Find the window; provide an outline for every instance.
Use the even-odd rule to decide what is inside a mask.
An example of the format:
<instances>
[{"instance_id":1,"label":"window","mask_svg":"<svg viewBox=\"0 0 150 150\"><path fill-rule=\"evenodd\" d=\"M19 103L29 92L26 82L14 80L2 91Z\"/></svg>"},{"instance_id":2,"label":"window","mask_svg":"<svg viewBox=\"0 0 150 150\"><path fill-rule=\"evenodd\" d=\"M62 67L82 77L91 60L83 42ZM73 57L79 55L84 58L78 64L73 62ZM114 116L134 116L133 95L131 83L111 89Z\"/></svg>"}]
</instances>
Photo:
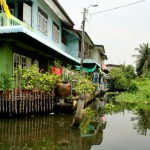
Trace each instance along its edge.
<instances>
[{"instance_id":1,"label":"window","mask_svg":"<svg viewBox=\"0 0 150 150\"><path fill-rule=\"evenodd\" d=\"M20 64L20 55L15 53L13 55L13 72Z\"/></svg>"},{"instance_id":2,"label":"window","mask_svg":"<svg viewBox=\"0 0 150 150\"><path fill-rule=\"evenodd\" d=\"M59 26L55 23L53 21L52 32L52 36L54 41L58 43L59 41Z\"/></svg>"},{"instance_id":3,"label":"window","mask_svg":"<svg viewBox=\"0 0 150 150\"><path fill-rule=\"evenodd\" d=\"M39 7L38 10L38 29L42 32L46 34L48 33L48 18L47 14L43 12Z\"/></svg>"},{"instance_id":4,"label":"window","mask_svg":"<svg viewBox=\"0 0 150 150\"><path fill-rule=\"evenodd\" d=\"M90 51L89 49L89 58L92 58L92 54L93 54L91 49Z\"/></svg>"},{"instance_id":5,"label":"window","mask_svg":"<svg viewBox=\"0 0 150 150\"><path fill-rule=\"evenodd\" d=\"M36 66L37 67L39 68L39 61L38 60L34 60L34 62L33 62Z\"/></svg>"},{"instance_id":6,"label":"window","mask_svg":"<svg viewBox=\"0 0 150 150\"><path fill-rule=\"evenodd\" d=\"M31 26L31 19L32 13L31 6L27 5L29 4L23 3L23 21L27 24Z\"/></svg>"},{"instance_id":7,"label":"window","mask_svg":"<svg viewBox=\"0 0 150 150\"><path fill-rule=\"evenodd\" d=\"M27 57L21 55L21 64L22 68L27 66Z\"/></svg>"},{"instance_id":8,"label":"window","mask_svg":"<svg viewBox=\"0 0 150 150\"><path fill-rule=\"evenodd\" d=\"M62 36L62 42L64 45L68 45L67 44L66 38Z\"/></svg>"},{"instance_id":9,"label":"window","mask_svg":"<svg viewBox=\"0 0 150 150\"><path fill-rule=\"evenodd\" d=\"M13 54L13 71L17 68L19 67L17 66L21 65L22 69L24 67L30 67L31 65L31 58L29 58L25 56L14 53Z\"/></svg>"}]
</instances>

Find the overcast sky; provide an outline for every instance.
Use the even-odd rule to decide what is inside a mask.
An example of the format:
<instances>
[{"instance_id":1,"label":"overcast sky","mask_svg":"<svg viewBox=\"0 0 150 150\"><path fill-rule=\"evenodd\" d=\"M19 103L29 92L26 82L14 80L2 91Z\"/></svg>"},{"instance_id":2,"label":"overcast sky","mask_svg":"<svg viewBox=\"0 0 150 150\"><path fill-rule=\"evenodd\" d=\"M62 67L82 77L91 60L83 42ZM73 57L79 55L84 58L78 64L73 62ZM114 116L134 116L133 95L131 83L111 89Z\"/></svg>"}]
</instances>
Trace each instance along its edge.
<instances>
[{"instance_id":1,"label":"overcast sky","mask_svg":"<svg viewBox=\"0 0 150 150\"><path fill-rule=\"evenodd\" d=\"M135 60L131 55L136 54L135 48L138 48L140 44L146 43L150 43L150 0L93 0L59 0L60 3L74 23L75 25L74 29L81 29L81 25L83 18L83 9L88 8L87 20L85 24L85 31L87 32L94 44L104 45L105 50L108 60L104 63L111 64L134 64ZM101 11L112 9L121 6L121 8L116 9L104 12ZM93 7L89 5L95 5L96 3L99 7ZM132 5L128 4L136 3ZM129 6L123 7L125 5Z\"/></svg>"}]
</instances>

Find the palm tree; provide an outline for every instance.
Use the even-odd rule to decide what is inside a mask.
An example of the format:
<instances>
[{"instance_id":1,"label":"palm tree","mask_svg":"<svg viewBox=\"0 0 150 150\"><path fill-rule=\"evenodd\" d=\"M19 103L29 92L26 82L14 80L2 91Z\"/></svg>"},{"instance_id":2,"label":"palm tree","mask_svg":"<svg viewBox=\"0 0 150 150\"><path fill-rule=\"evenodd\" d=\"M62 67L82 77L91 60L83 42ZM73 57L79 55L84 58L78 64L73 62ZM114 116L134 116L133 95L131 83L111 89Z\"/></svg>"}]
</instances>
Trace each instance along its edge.
<instances>
[{"instance_id":1,"label":"palm tree","mask_svg":"<svg viewBox=\"0 0 150 150\"><path fill-rule=\"evenodd\" d=\"M131 55L134 57L136 57L136 62L135 60L136 66L136 70L138 75L140 75L147 72L148 70L149 68L150 70L150 49L148 43L146 44L139 45L139 48L135 48L135 50L137 50L139 54Z\"/></svg>"}]
</instances>

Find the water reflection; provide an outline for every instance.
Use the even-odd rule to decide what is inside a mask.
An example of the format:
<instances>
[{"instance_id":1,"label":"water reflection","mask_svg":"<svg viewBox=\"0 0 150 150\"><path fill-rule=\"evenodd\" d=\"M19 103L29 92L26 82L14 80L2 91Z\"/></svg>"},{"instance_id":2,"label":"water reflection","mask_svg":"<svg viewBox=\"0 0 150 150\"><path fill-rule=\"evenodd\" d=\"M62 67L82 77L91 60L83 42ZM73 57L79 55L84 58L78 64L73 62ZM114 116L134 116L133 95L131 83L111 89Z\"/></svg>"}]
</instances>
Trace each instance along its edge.
<instances>
[{"instance_id":1,"label":"water reflection","mask_svg":"<svg viewBox=\"0 0 150 150\"><path fill-rule=\"evenodd\" d=\"M37 116L32 116L27 118L11 119L0 119L0 149L3 150L89 150L92 145L103 145L106 141L107 147L109 144L106 140L110 137L103 134L110 129L110 123L115 129L111 128L111 131L108 132L113 134L113 130L119 132L123 135L123 130L119 131L119 126L123 126L127 121L123 122L122 120L118 125L117 123L121 117L122 118L127 114L123 112L123 116L121 116L119 112L115 113L116 118L115 118L114 122L109 122L109 117L112 118L113 114L111 115L105 114L104 109L105 103L104 99L99 99L93 103L88 107L91 109L96 111L89 117L84 116L82 123L79 129L76 128L72 128L72 123L74 115L63 115L61 114L57 115ZM126 116L132 124L132 129L131 133L136 130L138 134L144 135L146 136L150 136L150 111L145 111L141 110L138 114L130 116ZM128 126L126 126L128 131ZM112 140L112 136L110 139ZM112 124L115 123L115 125Z\"/></svg>"},{"instance_id":2,"label":"water reflection","mask_svg":"<svg viewBox=\"0 0 150 150\"><path fill-rule=\"evenodd\" d=\"M96 110L94 114L91 118L91 119L88 120L87 117L84 117L82 123L80 127L81 131L82 142L82 146L83 150L88 150L90 149L92 145L100 145L102 143L103 139L103 131L106 127L106 118L104 112L104 101L100 100L95 101L97 102L91 104L90 107L91 109ZM86 124L86 126L84 130L84 128L83 126L82 128L82 124ZM86 122L87 120L88 124L87 125Z\"/></svg>"},{"instance_id":3,"label":"water reflection","mask_svg":"<svg viewBox=\"0 0 150 150\"><path fill-rule=\"evenodd\" d=\"M85 128L85 134L81 133L81 129L76 129L72 128L72 123L74 115L57 115L37 116L33 116L26 118L22 118L16 119L18 118L8 119L0 118L0 149L3 150L58 150L86 150L90 149L91 145L96 144L101 144L103 136L103 130L105 127L105 121L103 121L104 117L100 114L99 110L95 115L93 115L91 120L88 120L88 124Z\"/></svg>"},{"instance_id":4,"label":"water reflection","mask_svg":"<svg viewBox=\"0 0 150 150\"><path fill-rule=\"evenodd\" d=\"M150 130L150 111L148 110L142 110L142 109L138 112L138 116L134 117L131 118L131 121L137 121L137 123L134 123L134 124L133 128L137 130L137 133L141 135L148 136L150 136L150 135L148 135L148 131Z\"/></svg>"}]
</instances>

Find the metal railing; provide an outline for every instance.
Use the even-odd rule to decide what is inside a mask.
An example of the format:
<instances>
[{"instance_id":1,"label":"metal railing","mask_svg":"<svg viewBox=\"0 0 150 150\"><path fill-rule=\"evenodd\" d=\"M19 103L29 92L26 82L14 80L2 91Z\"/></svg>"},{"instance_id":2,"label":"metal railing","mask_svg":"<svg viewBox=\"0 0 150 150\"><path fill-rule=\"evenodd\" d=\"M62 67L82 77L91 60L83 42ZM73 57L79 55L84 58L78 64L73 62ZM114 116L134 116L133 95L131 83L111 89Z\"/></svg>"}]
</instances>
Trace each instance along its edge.
<instances>
[{"instance_id":1,"label":"metal railing","mask_svg":"<svg viewBox=\"0 0 150 150\"><path fill-rule=\"evenodd\" d=\"M5 13L0 13L0 26L16 26L21 25L30 30L33 31L33 28L31 26L20 20L14 16L12 14L11 18L8 18Z\"/></svg>"}]
</instances>

